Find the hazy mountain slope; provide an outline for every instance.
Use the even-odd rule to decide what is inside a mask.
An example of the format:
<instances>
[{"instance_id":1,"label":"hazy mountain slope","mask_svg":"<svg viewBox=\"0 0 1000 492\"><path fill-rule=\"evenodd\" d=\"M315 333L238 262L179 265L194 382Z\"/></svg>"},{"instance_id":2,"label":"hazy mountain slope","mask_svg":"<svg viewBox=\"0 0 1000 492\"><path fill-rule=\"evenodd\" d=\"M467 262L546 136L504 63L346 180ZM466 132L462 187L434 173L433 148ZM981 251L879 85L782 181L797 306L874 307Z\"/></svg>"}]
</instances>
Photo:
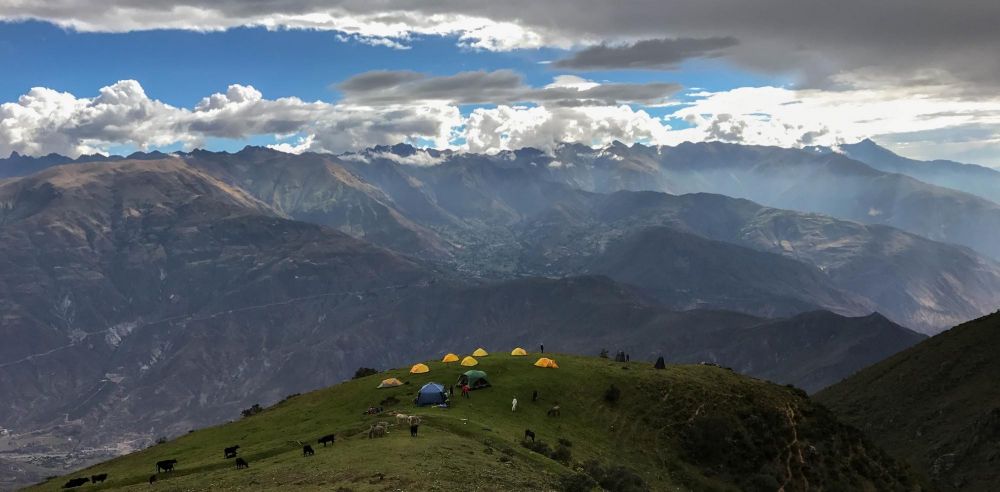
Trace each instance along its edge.
<instances>
[{"instance_id":1,"label":"hazy mountain slope","mask_svg":"<svg viewBox=\"0 0 1000 492\"><path fill-rule=\"evenodd\" d=\"M752 262L736 267L748 253L718 257L701 248L687 249L685 254L692 259L705 252L705 270L699 271L697 278L677 277L679 284L713 278L730 288L738 285L728 280L742 275L746 280L765 279L771 291L789 286L815 304L834 310L845 305L815 291L825 286L866 298L878 311L907 326L926 332L935 332L953 323L983 315L1000 303L1000 265L964 248L935 242L883 226L865 225L814 214L806 214L764 207L748 201L707 194L676 196L651 192L620 192L607 195L596 195L582 206L578 200L555 203L552 208L519 225L517 233L523 249L521 263L523 270L549 275L567 271L585 271L579 266L602 256L606 249L647 228L666 228L785 257L811 265L823 273L824 280L816 279L810 270L769 259L767 264L785 266L755 277ZM669 247L658 250L659 241L641 245L649 255L624 254L616 268L624 272L630 263L637 275L668 268L671 263L663 264L671 255ZM653 281L670 283L670 276L647 277ZM680 255L672 260L685 265ZM716 253L726 251L715 243Z\"/></svg>"},{"instance_id":2,"label":"hazy mountain slope","mask_svg":"<svg viewBox=\"0 0 1000 492\"><path fill-rule=\"evenodd\" d=\"M863 162L876 169L887 172L905 174L925 182L971 193L1000 204L1000 171L988 167L945 160L921 161L900 156L867 139L857 143L841 145L838 150L853 159Z\"/></svg>"},{"instance_id":3,"label":"hazy mountain slope","mask_svg":"<svg viewBox=\"0 0 1000 492\"><path fill-rule=\"evenodd\" d=\"M969 251L896 231L817 215L764 208L750 202L703 195L674 199L642 194L609 198L575 189L683 189L716 186L741 194L748 189L783 187L821 196L830 190L824 173L835 168L831 184L846 176L862 177L870 183L890 176L840 156L820 156L813 152L716 144L656 148L616 144L597 151L581 145L561 146L553 158L531 148L490 156L418 149L404 145L377 147L361 153L336 156L309 154L298 156L260 148L248 148L236 154L197 151L181 156L188 164L246 191L283 215L332 227L395 251L447 264L469 277L510 278L527 274L558 275L586 273L581 266L610 241L648 226L665 227L792 258L820 269L832 280L820 289L845 291L856 299L844 304L825 294L811 300L797 295L804 304L798 312L782 295L748 309L751 313L785 315L821 307L845 313L862 314L850 305L868 304L897 322L930 333L991 311L1000 301L998 265ZM747 310L746 300L721 296L716 303L704 304L705 294L672 298L673 305ZM559 268L558 256L574 256L572 268ZM774 280L778 291L797 285L787 278ZM707 277L726 278L733 262L726 270L713 270ZM678 283L698 281L690 276L671 278ZM820 159L834 159L827 165L818 165ZM648 265L632 265L639 272Z\"/></svg>"},{"instance_id":4,"label":"hazy mountain slope","mask_svg":"<svg viewBox=\"0 0 1000 492\"><path fill-rule=\"evenodd\" d=\"M606 481L599 468L624 467L612 476L626 483L605 486L615 490L715 490L726 491L803 490L814 487L826 490L923 491L921 478L868 442L859 431L839 423L830 413L795 390L742 377L717 367L672 365L657 371L648 363L632 363L627 371L609 360L556 354L560 369L540 369L533 366L534 357L513 357L499 352L481 359L479 367L488 373L493 387L473 392L471 399L455 398L451 408L415 407L411 402L414 391L431 380L451 384L465 368L428 361L431 372L415 376L397 369L295 397L257 415L219 427L200 430L134 454L48 482L32 490L55 490L70 477L108 472L108 481L102 488L146 488L152 464L166 458L179 459L175 472L161 473L155 486L188 490L246 489L283 490L290 488L372 490L586 490L568 486L567 477L585 481L584 472ZM390 415L361 416L362 409L382 401L387 410L422 416L416 439ZM533 430L538 441L561 449L555 460L521 445L525 427ZM250 467L240 471L221 455L222 447L237 444ZM393 424L384 438L368 439L367 426L382 419ZM376 390L380 378L397 377L409 383L397 388ZM338 440L330 447L315 445L316 437L335 432ZM316 455L304 459L297 441L312 443ZM602 395L612 385L621 391L618 400L610 404ZM545 416L555 401L562 407L560 417ZM511 394L520 397L517 412L510 412ZM532 403L528 395L537 390L541 401Z\"/></svg>"},{"instance_id":5,"label":"hazy mountain slope","mask_svg":"<svg viewBox=\"0 0 1000 492\"><path fill-rule=\"evenodd\" d=\"M871 367L820 393L817 398L848 422L860 428L891 453L910 462L935 480L936 485L946 490L988 491L996 489L1000 476L996 463L1000 438L1000 388L996 383L1000 375L1000 363L996 356L1000 348L1000 313L996 313L953 328Z\"/></svg>"},{"instance_id":6,"label":"hazy mountain slope","mask_svg":"<svg viewBox=\"0 0 1000 492\"><path fill-rule=\"evenodd\" d=\"M448 257L450 247L433 233L404 216L395 208L391 198L383 192L360 179L328 156L313 154L295 156L262 148L248 147L235 154L196 151L183 157L189 164L243 189L289 217L335 228L352 236L406 253L432 258Z\"/></svg>"},{"instance_id":7,"label":"hazy mountain slope","mask_svg":"<svg viewBox=\"0 0 1000 492\"><path fill-rule=\"evenodd\" d=\"M821 307L849 315L864 315L873 311L874 306L865 299L839 290L823 272L808 265L776 254L760 252L663 227L651 227L632 230L605 245L603 251L592 257L583 258L579 266L573 266L571 260L560 266L567 270L603 274L618 281L638 286L667 306L674 309L717 308L724 307L762 316L786 316ZM525 249L530 252L535 250L530 242Z\"/></svg>"},{"instance_id":8,"label":"hazy mountain slope","mask_svg":"<svg viewBox=\"0 0 1000 492\"><path fill-rule=\"evenodd\" d=\"M749 199L767 206L818 213L871 224L885 224L935 240L965 245L996 258L1000 258L1000 205L974 195L926 183L905 175L886 173L840 154L711 142L707 143L684 143L674 147L655 147L614 145L597 150L578 145L566 145L557 150L553 158L537 162L545 169L546 179L581 185L583 189L600 192L651 190L676 194L707 192ZM620 178L611 180L600 178L610 173Z\"/></svg>"},{"instance_id":9,"label":"hazy mountain slope","mask_svg":"<svg viewBox=\"0 0 1000 492\"><path fill-rule=\"evenodd\" d=\"M358 366L395 367L415 356L430 357L457 343L503 345L531 342L586 353L617 347L628 348L637 359L659 355L696 357L716 330L759 325L768 321L737 313L669 311L607 278L527 279L497 284L469 283L328 228L285 219L266 204L178 159L60 166L32 176L0 182L0 241L7 253L0 258L0 298L3 308L0 390L12 403L0 409L0 426L13 432L3 439L6 459L24 459L23 453L61 456L38 464L50 467L139 448L158 435L176 433L229 418L254 402L274 402L289 393L319 387L347 378ZM817 359L851 341L819 339L809 344ZM741 354L756 370L770 367L773 350ZM670 340L679 332L690 341L688 354L672 350ZM836 373L841 377L856 369L857 360L845 359ZM798 374L780 382L810 383L818 379ZM890 324L876 328L891 335L896 328ZM886 343L884 357L897 348ZM860 319L843 319L846 327ZM756 337L750 330L739 336Z\"/></svg>"}]
</instances>

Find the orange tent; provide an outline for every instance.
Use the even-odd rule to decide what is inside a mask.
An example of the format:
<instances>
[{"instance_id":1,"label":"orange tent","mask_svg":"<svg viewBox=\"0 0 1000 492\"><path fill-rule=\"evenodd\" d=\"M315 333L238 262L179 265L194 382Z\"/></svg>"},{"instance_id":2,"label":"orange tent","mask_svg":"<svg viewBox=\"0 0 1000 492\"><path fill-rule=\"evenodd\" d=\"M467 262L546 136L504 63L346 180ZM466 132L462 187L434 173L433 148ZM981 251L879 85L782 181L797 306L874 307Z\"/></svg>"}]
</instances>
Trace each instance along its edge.
<instances>
[{"instance_id":1,"label":"orange tent","mask_svg":"<svg viewBox=\"0 0 1000 492\"><path fill-rule=\"evenodd\" d=\"M478 365L478 361L473 357L471 356L467 356L461 361L461 365L469 367L473 366Z\"/></svg>"},{"instance_id":2,"label":"orange tent","mask_svg":"<svg viewBox=\"0 0 1000 492\"><path fill-rule=\"evenodd\" d=\"M459 357L456 354L452 353L447 353L443 358L441 362L446 363L454 362L459 361Z\"/></svg>"},{"instance_id":3,"label":"orange tent","mask_svg":"<svg viewBox=\"0 0 1000 492\"><path fill-rule=\"evenodd\" d=\"M526 356L527 352L523 348L517 347L511 351L511 355L514 356Z\"/></svg>"},{"instance_id":4,"label":"orange tent","mask_svg":"<svg viewBox=\"0 0 1000 492\"><path fill-rule=\"evenodd\" d=\"M484 357L490 355L481 347L475 350L472 354L473 356L478 357Z\"/></svg>"},{"instance_id":5,"label":"orange tent","mask_svg":"<svg viewBox=\"0 0 1000 492\"><path fill-rule=\"evenodd\" d=\"M539 359L533 364L538 367L549 368L557 368L559 367L555 360L543 357Z\"/></svg>"},{"instance_id":6,"label":"orange tent","mask_svg":"<svg viewBox=\"0 0 1000 492\"><path fill-rule=\"evenodd\" d=\"M428 366L422 363L418 363L411 367L410 373L414 374L418 374L425 373L429 372L430 370Z\"/></svg>"}]
</instances>

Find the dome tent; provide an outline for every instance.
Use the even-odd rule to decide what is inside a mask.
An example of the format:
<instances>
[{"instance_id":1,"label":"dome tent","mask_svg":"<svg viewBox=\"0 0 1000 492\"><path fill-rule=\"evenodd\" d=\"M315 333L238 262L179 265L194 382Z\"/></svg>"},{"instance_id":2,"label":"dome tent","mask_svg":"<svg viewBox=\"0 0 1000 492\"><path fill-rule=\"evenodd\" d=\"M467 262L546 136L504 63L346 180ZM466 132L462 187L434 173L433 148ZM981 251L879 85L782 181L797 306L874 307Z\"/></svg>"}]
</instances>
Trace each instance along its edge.
<instances>
[{"instance_id":1,"label":"dome tent","mask_svg":"<svg viewBox=\"0 0 1000 492\"><path fill-rule=\"evenodd\" d=\"M389 378L382 381L377 388L379 389L386 388L395 387L403 385L403 384L399 379L395 378Z\"/></svg>"},{"instance_id":2,"label":"dome tent","mask_svg":"<svg viewBox=\"0 0 1000 492\"><path fill-rule=\"evenodd\" d=\"M469 370L458 377L458 385L463 385L468 384L472 390L490 387L491 385L487 378L486 372L478 370Z\"/></svg>"},{"instance_id":3,"label":"dome tent","mask_svg":"<svg viewBox=\"0 0 1000 492\"><path fill-rule=\"evenodd\" d=\"M455 362L459 360L459 358L456 354L452 353L448 353L443 357L441 362L446 363Z\"/></svg>"},{"instance_id":4,"label":"dome tent","mask_svg":"<svg viewBox=\"0 0 1000 492\"><path fill-rule=\"evenodd\" d=\"M463 360L462 358L461 365L464 366L469 367L478 365L478 362L474 357L470 356L466 356Z\"/></svg>"},{"instance_id":5,"label":"dome tent","mask_svg":"<svg viewBox=\"0 0 1000 492\"><path fill-rule=\"evenodd\" d=\"M517 347L511 351L511 355L514 356L525 356L527 355L527 351L521 347Z\"/></svg>"},{"instance_id":6,"label":"dome tent","mask_svg":"<svg viewBox=\"0 0 1000 492\"><path fill-rule=\"evenodd\" d=\"M426 365L422 363L419 363L412 366L410 370L410 374L420 374L429 372L430 368Z\"/></svg>"},{"instance_id":7,"label":"dome tent","mask_svg":"<svg viewBox=\"0 0 1000 492\"><path fill-rule=\"evenodd\" d=\"M419 390L415 402L418 406L437 405L447 402L447 396L444 385L432 382L426 384Z\"/></svg>"},{"instance_id":8,"label":"dome tent","mask_svg":"<svg viewBox=\"0 0 1000 492\"><path fill-rule=\"evenodd\" d=\"M487 351L485 351L485 349L481 347L478 347L472 354L473 356L478 357L484 357L489 355Z\"/></svg>"},{"instance_id":9,"label":"dome tent","mask_svg":"<svg viewBox=\"0 0 1000 492\"><path fill-rule=\"evenodd\" d=\"M538 367L549 368L557 368L559 367L555 360L543 357L539 359L533 364Z\"/></svg>"}]
</instances>

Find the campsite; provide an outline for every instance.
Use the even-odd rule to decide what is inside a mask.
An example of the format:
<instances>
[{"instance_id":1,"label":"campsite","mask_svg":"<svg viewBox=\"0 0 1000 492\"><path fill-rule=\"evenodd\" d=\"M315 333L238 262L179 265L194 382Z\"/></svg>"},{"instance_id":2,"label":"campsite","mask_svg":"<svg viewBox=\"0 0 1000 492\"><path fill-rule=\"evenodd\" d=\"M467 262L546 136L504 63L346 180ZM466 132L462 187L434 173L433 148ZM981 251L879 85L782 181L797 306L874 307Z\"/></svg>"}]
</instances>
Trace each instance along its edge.
<instances>
[{"instance_id":1,"label":"campsite","mask_svg":"<svg viewBox=\"0 0 1000 492\"><path fill-rule=\"evenodd\" d=\"M536 366L540 354L512 357L507 349L481 359L475 370L438 360L423 362L427 372L412 374L409 366L386 371L287 399L255 415L212 428L201 429L74 474L109 473L108 482L87 489L175 490L286 489L359 491L394 490L564 490L564 480L573 479L584 462L596 463L642 485L638 490L696 489L737 490L736 483L749 469L775 470L785 454L768 455L738 447L729 448L733 463L695 452L707 443L696 440L704 422L767 444L766 449L783 450L793 441L792 429L755 428L751 423L762 418L785 418L775 409L788 409L809 422L816 447L829 450L831 467L845 465L853 458L850 438L841 435L800 391L741 376L721 367L698 365L671 365L656 370L651 362L634 362L629 366L604 358L545 353L559 365ZM480 387L468 399L451 396L448 408L414 404L419 389L436 382L445 390L463 374ZM168 458L179 459L174 472L160 473L154 486L147 483L154 462ZM405 425L395 425L394 412L421 417L419 437L411 437ZM236 470L232 460L221 459L223 446L239 445L239 456L250 464L248 469ZM380 420L390 423L386 437L369 439L368 428ZM59 490L65 478L40 484L35 490ZM329 446L317 446L317 438L336 432L336 441ZM364 415L366 407L385 407L381 415ZM303 457L302 445L310 444L315 454ZM509 406L514 396L521 402L516 413ZM561 407L560 416L548 416L553 405ZM477 383L484 376L491 386Z\"/></svg>"}]
</instances>

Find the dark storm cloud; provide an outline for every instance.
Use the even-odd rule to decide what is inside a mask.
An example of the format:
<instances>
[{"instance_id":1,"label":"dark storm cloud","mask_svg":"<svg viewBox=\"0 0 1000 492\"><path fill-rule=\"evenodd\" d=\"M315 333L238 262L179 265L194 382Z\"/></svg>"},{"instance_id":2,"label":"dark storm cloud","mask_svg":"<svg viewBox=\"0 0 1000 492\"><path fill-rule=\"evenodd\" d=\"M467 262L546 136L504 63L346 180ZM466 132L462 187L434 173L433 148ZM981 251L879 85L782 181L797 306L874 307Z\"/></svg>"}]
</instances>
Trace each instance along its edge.
<instances>
[{"instance_id":1,"label":"dark storm cloud","mask_svg":"<svg viewBox=\"0 0 1000 492\"><path fill-rule=\"evenodd\" d=\"M138 0L62 0L58 2L0 2L0 20L42 19L73 28L97 31L120 31L168 28L211 30L246 25L334 30L345 33L402 40L414 34L446 34L457 36L462 44L499 50L546 45L567 48L658 39L738 39L740 44L725 48L726 60L748 69L790 76L802 85L833 87L854 84L858 75L883 86L916 83L924 85L950 85L972 94L990 94L1000 87L1000 3L995 0L936 1L926 0L848 0L820 2L796 0L624 0L613 2L605 0L445 0L329 1L318 0L186 0L181 3Z\"/></svg>"},{"instance_id":2,"label":"dark storm cloud","mask_svg":"<svg viewBox=\"0 0 1000 492\"><path fill-rule=\"evenodd\" d=\"M345 102L379 105L411 103L421 101L442 101L454 104L473 104L552 103L565 106L596 105L610 105L623 103L654 104L661 102L681 89L680 85L669 83L629 84L625 83L594 84L581 80L573 80L581 85L559 85L537 88L526 85L521 75L509 70L462 72L454 75L437 77L413 76L413 72L403 71L396 75L392 72L368 72L349 78L335 87L343 93ZM368 83L374 79L379 83Z\"/></svg>"},{"instance_id":3,"label":"dark storm cloud","mask_svg":"<svg viewBox=\"0 0 1000 492\"><path fill-rule=\"evenodd\" d=\"M724 49L737 45L738 41L732 37L713 37L709 38L670 38L645 40L629 44L612 45L605 43L580 50L568 58L557 61L554 66L561 68L588 70L629 69L670 69L686 59L719 56Z\"/></svg>"}]
</instances>

